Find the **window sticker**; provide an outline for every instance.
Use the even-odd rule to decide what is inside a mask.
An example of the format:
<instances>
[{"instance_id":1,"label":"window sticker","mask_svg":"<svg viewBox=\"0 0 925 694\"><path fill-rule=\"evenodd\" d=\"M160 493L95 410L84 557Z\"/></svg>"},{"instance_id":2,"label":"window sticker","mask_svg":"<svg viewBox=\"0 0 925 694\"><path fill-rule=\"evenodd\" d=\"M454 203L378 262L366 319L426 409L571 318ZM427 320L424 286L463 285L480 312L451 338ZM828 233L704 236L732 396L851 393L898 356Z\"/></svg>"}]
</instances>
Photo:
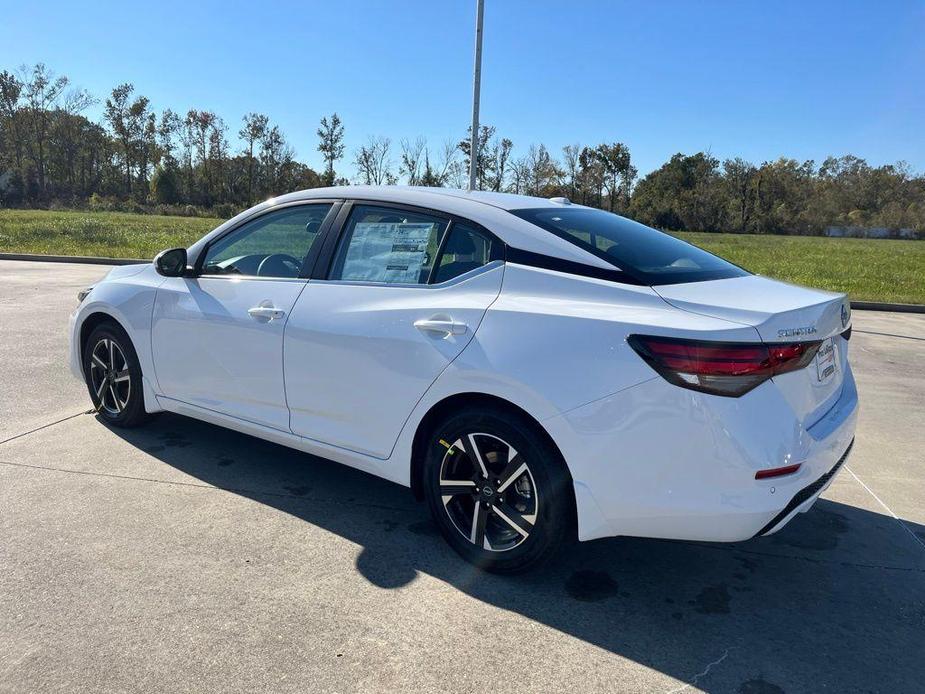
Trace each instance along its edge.
<instances>
[{"instance_id":1,"label":"window sticker","mask_svg":"<svg viewBox=\"0 0 925 694\"><path fill-rule=\"evenodd\" d=\"M344 262L342 274L342 279L394 283L420 283L422 271L428 261L427 252L428 244L435 230L436 223L369 223L363 222L355 224Z\"/></svg>"}]
</instances>

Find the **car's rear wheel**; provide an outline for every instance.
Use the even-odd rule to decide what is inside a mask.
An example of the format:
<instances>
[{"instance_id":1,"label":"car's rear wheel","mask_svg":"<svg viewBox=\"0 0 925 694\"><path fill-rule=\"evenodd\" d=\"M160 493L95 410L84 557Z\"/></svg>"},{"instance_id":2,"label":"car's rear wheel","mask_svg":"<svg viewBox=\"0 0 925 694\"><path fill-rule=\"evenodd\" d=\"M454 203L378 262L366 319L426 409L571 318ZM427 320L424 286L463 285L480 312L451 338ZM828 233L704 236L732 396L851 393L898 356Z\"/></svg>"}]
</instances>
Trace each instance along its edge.
<instances>
[{"instance_id":1,"label":"car's rear wheel","mask_svg":"<svg viewBox=\"0 0 925 694\"><path fill-rule=\"evenodd\" d=\"M511 573L531 568L551 556L566 537L571 527L573 499L569 477L559 454L522 416L500 409L459 411L433 427L425 459L425 494L436 523L451 546L468 561L488 571Z\"/></svg>"},{"instance_id":2,"label":"car's rear wheel","mask_svg":"<svg viewBox=\"0 0 925 694\"><path fill-rule=\"evenodd\" d=\"M107 322L95 327L85 342L83 349L84 374L91 400L100 416L113 425L124 427L132 427L143 423L148 417L144 408L142 386L142 375L137 354L128 336L120 326Z\"/></svg>"}]
</instances>

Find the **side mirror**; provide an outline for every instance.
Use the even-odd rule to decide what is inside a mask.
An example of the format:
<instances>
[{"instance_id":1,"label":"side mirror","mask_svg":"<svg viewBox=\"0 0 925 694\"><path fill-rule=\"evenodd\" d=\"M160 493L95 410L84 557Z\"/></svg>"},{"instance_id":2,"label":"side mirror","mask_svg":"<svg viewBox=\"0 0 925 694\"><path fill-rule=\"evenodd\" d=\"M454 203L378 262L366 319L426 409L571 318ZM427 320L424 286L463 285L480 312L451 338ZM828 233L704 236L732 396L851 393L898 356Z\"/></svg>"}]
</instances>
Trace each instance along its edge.
<instances>
[{"instance_id":1,"label":"side mirror","mask_svg":"<svg viewBox=\"0 0 925 694\"><path fill-rule=\"evenodd\" d=\"M175 248L160 252L154 259L154 265L156 270L160 275L168 277L180 277L185 274L187 267L187 252L185 248Z\"/></svg>"}]
</instances>

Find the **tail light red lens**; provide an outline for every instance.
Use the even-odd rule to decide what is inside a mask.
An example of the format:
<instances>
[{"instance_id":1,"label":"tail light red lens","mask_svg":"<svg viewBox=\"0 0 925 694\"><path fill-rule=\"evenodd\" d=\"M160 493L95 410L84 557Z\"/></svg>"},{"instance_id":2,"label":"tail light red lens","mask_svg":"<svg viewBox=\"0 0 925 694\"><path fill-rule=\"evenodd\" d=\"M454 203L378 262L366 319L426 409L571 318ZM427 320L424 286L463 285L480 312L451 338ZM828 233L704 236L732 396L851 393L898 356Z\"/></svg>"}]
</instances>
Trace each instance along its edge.
<instances>
[{"instance_id":1,"label":"tail light red lens","mask_svg":"<svg viewBox=\"0 0 925 694\"><path fill-rule=\"evenodd\" d=\"M777 477L789 475L797 472L800 468L802 464L798 463L780 467L760 470L755 473L755 479L761 480L764 479L771 479Z\"/></svg>"},{"instance_id":2,"label":"tail light red lens","mask_svg":"<svg viewBox=\"0 0 925 694\"><path fill-rule=\"evenodd\" d=\"M715 342L641 335L632 335L627 339L630 346L657 372L668 381L681 387L723 396L738 397L775 375L797 370L806 367L815 356L822 341L781 344Z\"/></svg>"}]
</instances>

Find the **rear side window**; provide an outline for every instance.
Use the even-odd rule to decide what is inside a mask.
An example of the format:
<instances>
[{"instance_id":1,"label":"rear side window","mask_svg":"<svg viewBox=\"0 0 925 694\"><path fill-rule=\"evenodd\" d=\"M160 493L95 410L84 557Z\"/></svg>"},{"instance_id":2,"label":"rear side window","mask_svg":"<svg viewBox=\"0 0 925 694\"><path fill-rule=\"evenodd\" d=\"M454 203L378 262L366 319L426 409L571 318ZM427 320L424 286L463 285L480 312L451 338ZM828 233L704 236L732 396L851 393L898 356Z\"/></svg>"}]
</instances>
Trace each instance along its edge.
<instances>
[{"instance_id":1,"label":"rear side window","mask_svg":"<svg viewBox=\"0 0 925 694\"><path fill-rule=\"evenodd\" d=\"M445 219L395 208L359 205L352 209L328 279L381 283L422 284L428 282L440 241L448 223Z\"/></svg>"},{"instance_id":2,"label":"rear side window","mask_svg":"<svg viewBox=\"0 0 925 694\"><path fill-rule=\"evenodd\" d=\"M607 261L630 276L648 285L675 284L745 276L748 272L716 256L667 234L614 214L595 209L575 207L571 208L545 208L513 210L513 214L544 229Z\"/></svg>"},{"instance_id":3,"label":"rear side window","mask_svg":"<svg viewBox=\"0 0 925 694\"><path fill-rule=\"evenodd\" d=\"M431 283L438 283L448 281L465 273L483 266L494 260L502 258L503 254L500 241L491 237L464 223L454 223L442 250Z\"/></svg>"}]
</instances>

